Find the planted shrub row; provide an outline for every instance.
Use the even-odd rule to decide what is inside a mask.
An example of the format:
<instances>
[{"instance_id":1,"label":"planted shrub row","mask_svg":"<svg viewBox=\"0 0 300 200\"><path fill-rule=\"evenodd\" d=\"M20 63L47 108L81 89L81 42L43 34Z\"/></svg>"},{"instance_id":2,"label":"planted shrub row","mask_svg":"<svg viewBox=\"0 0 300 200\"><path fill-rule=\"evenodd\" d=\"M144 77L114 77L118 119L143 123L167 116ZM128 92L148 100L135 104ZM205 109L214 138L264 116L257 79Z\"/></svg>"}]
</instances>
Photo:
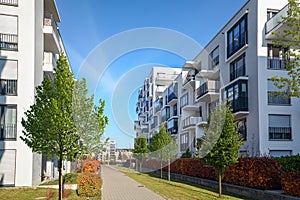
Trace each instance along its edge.
<instances>
[{"instance_id":1,"label":"planted shrub row","mask_svg":"<svg viewBox=\"0 0 300 200\"><path fill-rule=\"evenodd\" d=\"M282 184L284 191L287 195L290 195L300 197L300 172L288 172L290 173L285 173L282 178Z\"/></svg>"}]
</instances>

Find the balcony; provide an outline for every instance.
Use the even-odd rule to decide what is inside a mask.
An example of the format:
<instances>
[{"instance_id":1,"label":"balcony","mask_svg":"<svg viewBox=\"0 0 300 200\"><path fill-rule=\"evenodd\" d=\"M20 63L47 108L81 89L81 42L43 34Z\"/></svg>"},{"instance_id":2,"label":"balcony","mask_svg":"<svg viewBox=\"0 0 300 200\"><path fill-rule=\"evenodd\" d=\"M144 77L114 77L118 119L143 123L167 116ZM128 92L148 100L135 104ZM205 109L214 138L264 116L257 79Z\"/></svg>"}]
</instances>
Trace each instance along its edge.
<instances>
[{"instance_id":1,"label":"balcony","mask_svg":"<svg viewBox=\"0 0 300 200\"><path fill-rule=\"evenodd\" d=\"M134 130L136 131L141 129L141 126L140 121L136 120L135 122L134 120Z\"/></svg>"},{"instance_id":2,"label":"balcony","mask_svg":"<svg viewBox=\"0 0 300 200\"><path fill-rule=\"evenodd\" d=\"M18 49L18 35L12 34L10 34L0 33L0 50L4 50L17 51Z\"/></svg>"},{"instance_id":3,"label":"balcony","mask_svg":"<svg viewBox=\"0 0 300 200\"><path fill-rule=\"evenodd\" d=\"M175 80L178 75L179 74L171 74L161 73L157 73L156 79L156 83L159 84L164 84L168 82L170 82L174 80Z\"/></svg>"},{"instance_id":4,"label":"balcony","mask_svg":"<svg viewBox=\"0 0 300 200\"><path fill-rule=\"evenodd\" d=\"M188 89L186 88L190 87L194 88L195 86L195 75L191 75L189 74L184 77L183 78L183 86L182 84L183 89Z\"/></svg>"},{"instance_id":5,"label":"balcony","mask_svg":"<svg viewBox=\"0 0 300 200\"><path fill-rule=\"evenodd\" d=\"M233 101L227 103L231 103L231 108L233 112L233 113L244 112L248 113L248 97L246 96L244 97L238 97L238 98L233 100Z\"/></svg>"},{"instance_id":6,"label":"balcony","mask_svg":"<svg viewBox=\"0 0 300 200\"><path fill-rule=\"evenodd\" d=\"M291 127L269 127L269 140L291 140L292 138L291 131Z\"/></svg>"},{"instance_id":7,"label":"balcony","mask_svg":"<svg viewBox=\"0 0 300 200\"><path fill-rule=\"evenodd\" d=\"M50 13L44 13L44 26L43 31L45 36L44 39L44 47L45 51L47 51L52 52L56 54L61 54L59 53L64 52L64 49L60 34L55 20L54 19L53 15Z\"/></svg>"},{"instance_id":8,"label":"balcony","mask_svg":"<svg viewBox=\"0 0 300 200\"><path fill-rule=\"evenodd\" d=\"M0 4L2 5L17 6L18 6L18 0L0 0Z\"/></svg>"},{"instance_id":9,"label":"balcony","mask_svg":"<svg viewBox=\"0 0 300 200\"><path fill-rule=\"evenodd\" d=\"M283 21L282 17L287 17L288 15L287 10L288 12L289 6L289 4L288 4L274 16L267 21L265 25L265 29L266 39L272 40L276 39L280 39L281 36L279 36L279 37L273 34L274 32L278 31L283 32L283 31L288 29L288 27L282 23Z\"/></svg>"},{"instance_id":10,"label":"balcony","mask_svg":"<svg viewBox=\"0 0 300 200\"><path fill-rule=\"evenodd\" d=\"M5 95L16 96L17 94L17 80L12 80L0 79L1 91L0 90L1 94L0 92L1 95Z\"/></svg>"},{"instance_id":11,"label":"balcony","mask_svg":"<svg viewBox=\"0 0 300 200\"><path fill-rule=\"evenodd\" d=\"M208 81L204 83L197 89L196 98L199 101L207 102L211 102L215 101L219 98L220 82L221 81L208 80Z\"/></svg>"},{"instance_id":12,"label":"balcony","mask_svg":"<svg viewBox=\"0 0 300 200\"><path fill-rule=\"evenodd\" d=\"M16 128L16 124L9 124L7 123L1 126L0 139L1 140L15 140L16 138L17 129Z\"/></svg>"},{"instance_id":13,"label":"balcony","mask_svg":"<svg viewBox=\"0 0 300 200\"><path fill-rule=\"evenodd\" d=\"M216 67L209 67L206 69L201 69L199 73L196 75L200 78L206 78L211 80L215 80L219 79L220 75L220 71L219 67L215 66Z\"/></svg>"},{"instance_id":14,"label":"balcony","mask_svg":"<svg viewBox=\"0 0 300 200\"><path fill-rule=\"evenodd\" d=\"M188 117L182 120L182 125L183 129L197 128L196 127L196 125L202 122L202 117L195 117L189 116L191 117Z\"/></svg>"},{"instance_id":15,"label":"balcony","mask_svg":"<svg viewBox=\"0 0 300 200\"><path fill-rule=\"evenodd\" d=\"M283 58L275 57L268 57L267 62L267 67L268 69L279 70L284 70L286 69L285 60Z\"/></svg>"},{"instance_id":16,"label":"balcony","mask_svg":"<svg viewBox=\"0 0 300 200\"><path fill-rule=\"evenodd\" d=\"M55 54L54 54L51 52L44 52L43 68L43 71L51 72L55 72L53 71L55 70L57 65L56 64L57 58L56 60Z\"/></svg>"},{"instance_id":17,"label":"balcony","mask_svg":"<svg viewBox=\"0 0 300 200\"><path fill-rule=\"evenodd\" d=\"M178 132L178 119L174 119L176 118L172 119L168 121L167 132L170 132L172 134L177 134Z\"/></svg>"},{"instance_id":18,"label":"balcony","mask_svg":"<svg viewBox=\"0 0 300 200\"><path fill-rule=\"evenodd\" d=\"M177 96L173 91L172 93L168 95L168 104L170 105L174 105L177 101L178 97Z\"/></svg>"}]
</instances>

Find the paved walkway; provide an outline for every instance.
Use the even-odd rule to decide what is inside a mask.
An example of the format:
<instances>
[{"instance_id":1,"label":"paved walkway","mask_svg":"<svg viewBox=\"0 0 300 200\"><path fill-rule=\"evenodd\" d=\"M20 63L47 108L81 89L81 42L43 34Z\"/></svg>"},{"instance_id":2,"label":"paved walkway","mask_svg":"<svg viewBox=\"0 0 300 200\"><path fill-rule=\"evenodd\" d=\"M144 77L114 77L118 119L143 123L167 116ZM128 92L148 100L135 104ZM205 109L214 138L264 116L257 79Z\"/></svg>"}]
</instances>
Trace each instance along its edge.
<instances>
[{"instance_id":1,"label":"paved walkway","mask_svg":"<svg viewBox=\"0 0 300 200\"><path fill-rule=\"evenodd\" d=\"M157 194L141 185L141 184L130 178L129 177L110 166L106 166L102 165L102 170L101 172L103 180L103 200L163 200L163 198Z\"/></svg>"}]
</instances>

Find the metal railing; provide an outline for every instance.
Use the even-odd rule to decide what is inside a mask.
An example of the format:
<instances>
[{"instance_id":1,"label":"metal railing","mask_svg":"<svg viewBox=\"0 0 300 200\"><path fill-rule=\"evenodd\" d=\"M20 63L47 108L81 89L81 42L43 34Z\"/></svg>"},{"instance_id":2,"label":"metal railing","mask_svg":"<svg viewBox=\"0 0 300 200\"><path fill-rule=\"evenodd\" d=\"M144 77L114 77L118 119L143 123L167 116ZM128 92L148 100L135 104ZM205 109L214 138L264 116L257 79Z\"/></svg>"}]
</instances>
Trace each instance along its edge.
<instances>
[{"instance_id":1,"label":"metal railing","mask_svg":"<svg viewBox=\"0 0 300 200\"><path fill-rule=\"evenodd\" d=\"M210 92L217 93L219 93L220 86L220 82L218 81L216 81L210 80L206 82L201 85L197 90L197 98L198 98Z\"/></svg>"},{"instance_id":2,"label":"metal railing","mask_svg":"<svg viewBox=\"0 0 300 200\"><path fill-rule=\"evenodd\" d=\"M272 140L290 140L292 139L291 134L291 127L269 127L269 139Z\"/></svg>"},{"instance_id":3,"label":"metal railing","mask_svg":"<svg viewBox=\"0 0 300 200\"><path fill-rule=\"evenodd\" d=\"M245 68L245 64L243 64L243 65L237 68L230 72L230 81L231 81L241 76L245 76L246 71Z\"/></svg>"},{"instance_id":4,"label":"metal railing","mask_svg":"<svg viewBox=\"0 0 300 200\"><path fill-rule=\"evenodd\" d=\"M14 34L10 34L0 33L0 49L7 50L16 50L14 51L18 50L18 35Z\"/></svg>"},{"instance_id":5,"label":"metal railing","mask_svg":"<svg viewBox=\"0 0 300 200\"><path fill-rule=\"evenodd\" d=\"M286 68L285 60L283 58L275 57L268 57L267 62L267 68L270 69L281 70L285 70Z\"/></svg>"},{"instance_id":6,"label":"metal railing","mask_svg":"<svg viewBox=\"0 0 300 200\"><path fill-rule=\"evenodd\" d=\"M0 0L0 4L5 5L18 6L18 0Z\"/></svg>"},{"instance_id":7,"label":"metal railing","mask_svg":"<svg viewBox=\"0 0 300 200\"><path fill-rule=\"evenodd\" d=\"M184 119L183 120L182 122L183 128L186 128L190 126L193 126L202 121L202 117L190 117L192 116L188 117Z\"/></svg>"},{"instance_id":8,"label":"metal railing","mask_svg":"<svg viewBox=\"0 0 300 200\"><path fill-rule=\"evenodd\" d=\"M172 92L172 93L168 95L168 103L173 100L176 99L177 99L177 95L176 94Z\"/></svg>"},{"instance_id":9,"label":"metal railing","mask_svg":"<svg viewBox=\"0 0 300 200\"><path fill-rule=\"evenodd\" d=\"M246 97L239 97L236 99L231 100L233 101L231 101L227 103L231 103L231 108L233 112L233 113L241 111L248 111L248 96L244 96Z\"/></svg>"},{"instance_id":10,"label":"metal railing","mask_svg":"<svg viewBox=\"0 0 300 200\"><path fill-rule=\"evenodd\" d=\"M17 95L17 80L6 80L2 79L0 80L1 88L1 95Z\"/></svg>"},{"instance_id":11,"label":"metal railing","mask_svg":"<svg viewBox=\"0 0 300 200\"><path fill-rule=\"evenodd\" d=\"M282 22L283 22L283 18L281 17L287 17L287 12L289 8L289 4L286 5L286 6L275 15L266 22L265 27L265 34L267 34L275 28Z\"/></svg>"},{"instance_id":12,"label":"metal railing","mask_svg":"<svg viewBox=\"0 0 300 200\"><path fill-rule=\"evenodd\" d=\"M268 91L268 104L275 105L290 105L291 103L291 99L286 92L270 91Z\"/></svg>"},{"instance_id":13,"label":"metal railing","mask_svg":"<svg viewBox=\"0 0 300 200\"><path fill-rule=\"evenodd\" d=\"M0 140L12 139L16 139L16 124L7 124L7 123L1 126Z\"/></svg>"},{"instance_id":14,"label":"metal railing","mask_svg":"<svg viewBox=\"0 0 300 200\"><path fill-rule=\"evenodd\" d=\"M186 75L183 79L183 86L190 82L191 81L195 81L195 75Z\"/></svg>"}]
</instances>

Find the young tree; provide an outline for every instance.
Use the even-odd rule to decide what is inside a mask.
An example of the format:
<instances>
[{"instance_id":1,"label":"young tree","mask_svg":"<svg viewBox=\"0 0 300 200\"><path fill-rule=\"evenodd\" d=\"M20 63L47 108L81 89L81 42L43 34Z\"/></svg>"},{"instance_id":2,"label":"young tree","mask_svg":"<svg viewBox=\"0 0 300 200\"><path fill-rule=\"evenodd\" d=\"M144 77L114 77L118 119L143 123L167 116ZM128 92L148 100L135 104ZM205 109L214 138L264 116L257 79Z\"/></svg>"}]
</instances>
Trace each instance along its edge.
<instances>
[{"instance_id":1,"label":"young tree","mask_svg":"<svg viewBox=\"0 0 300 200\"><path fill-rule=\"evenodd\" d=\"M277 30L279 31L274 32L275 36L281 39L277 39L273 41L275 45L280 46L287 50L283 52L282 56L285 61L285 64L287 72L288 77L272 77L272 81L274 82L274 85L283 90L290 97L296 97L300 98L300 38L300 11L299 0L289 0L289 8L287 12L287 16L282 16L283 21L281 23L287 28L283 31Z\"/></svg>"},{"instance_id":2,"label":"young tree","mask_svg":"<svg viewBox=\"0 0 300 200\"><path fill-rule=\"evenodd\" d=\"M72 102L74 83L73 75L68 64L67 58L63 55L61 55L57 62L57 69L55 69L55 76L53 82L46 78L44 80L41 85L36 88L35 104L31 106L29 110L24 113L26 117L22 119L22 126L24 127L23 136L20 137L28 146L32 148L33 152L42 153L48 155L56 155L58 159L59 183L59 200L62 200L62 161L66 159L70 160L74 159L74 154L79 151L79 146L76 144L79 139L75 126L72 114Z\"/></svg>"},{"instance_id":3,"label":"young tree","mask_svg":"<svg viewBox=\"0 0 300 200\"><path fill-rule=\"evenodd\" d=\"M205 136L200 149L200 155L204 156L205 154L204 161L215 169L218 175L219 187L219 197L222 198L222 179L223 173L226 167L233 164L237 162L239 155L239 150L243 143L240 135L237 130L236 124L234 122L234 116L231 111L229 107L223 102L220 107L216 108L214 112L212 113L208 122L208 127L205 131Z\"/></svg>"},{"instance_id":4,"label":"young tree","mask_svg":"<svg viewBox=\"0 0 300 200\"><path fill-rule=\"evenodd\" d=\"M167 132L163 124L161 124L159 132L153 135L149 148L151 152L151 156L156 158L156 159L160 160L160 168L161 173L160 175L162 179L162 170L163 166L162 165L163 161L168 161L168 166L170 166L170 159L177 155L177 146L170 134L171 133ZM168 177L170 181L170 176L168 176Z\"/></svg>"},{"instance_id":5,"label":"young tree","mask_svg":"<svg viewBox=\"0 0 300 200\"><path fill-rule=\"evenodd\" d=\"M100 139L104 132L104 129L108 123L108 117L104 115L105 101L100 99L99 102L99 106L94 104L94 95L88 96L88 91L85 78L79 81L75 81L74 93L73 98L73 114L76 127L76 131L80 138L80 143L82 151L81 150L80 155L93 154L99 154L101 146L100 145Z\"/></svg>"},{"instance_id":6,"label":"young tree","mask_svg":"<svg viewBox=\"0 0 300 200\"><path fill-rule=\"evenodd\" d=\"M133 152L133 157L137 159L139 162L139 169L141 173L142 171L142 163L143 159L147 157L147 154L148 150L146 137L143 135L140 136L136 138L135 139L134 147Z\"/></svg>"}]
</instances>

